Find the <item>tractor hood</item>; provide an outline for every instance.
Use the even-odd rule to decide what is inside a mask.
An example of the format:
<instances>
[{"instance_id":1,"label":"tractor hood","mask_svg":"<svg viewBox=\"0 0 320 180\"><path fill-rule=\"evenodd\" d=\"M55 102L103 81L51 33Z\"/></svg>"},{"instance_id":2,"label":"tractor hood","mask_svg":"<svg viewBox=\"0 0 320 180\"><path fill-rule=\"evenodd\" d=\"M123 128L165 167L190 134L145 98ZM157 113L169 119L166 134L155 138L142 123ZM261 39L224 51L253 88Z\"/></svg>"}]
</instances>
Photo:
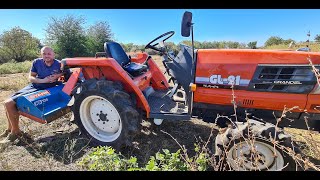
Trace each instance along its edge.
<instances>
[{"instance_id":1,"label":"tractor hood","mask_svg":"<svg viewBox=\"0 0 320 180\"><path fill-rule=\"evenodd\" d=\"M313 64L320 64L320 53L316 52L289 51L273 50L267 50L245 49L199 49L197 52L198 61L200 64L213 63L221 63L223 64L228 63L237 64L309 64L307 57L310 55Z\"/></svg>"},{"instance_id":2,"label":"tractor hood","mask_svg":"<svg viewBox=\"0 0 320 180\"><path fill-rule=\"evenodd\" d=\"M236 86L248 87L249 83L253 78L257 78L262 81L268 83L272 83L276 80L290 81L301 81L302 78L306 76L308 81L315 81L315 77L311 69L308 58L309 56L314 66L319 66L320 62L320 53L311 52L291 51L263 50L241 49L199 49L197 52L196 71L195 82L199 84L222 85L230 85L233 80Z\"/></svg>"}]
</instances>

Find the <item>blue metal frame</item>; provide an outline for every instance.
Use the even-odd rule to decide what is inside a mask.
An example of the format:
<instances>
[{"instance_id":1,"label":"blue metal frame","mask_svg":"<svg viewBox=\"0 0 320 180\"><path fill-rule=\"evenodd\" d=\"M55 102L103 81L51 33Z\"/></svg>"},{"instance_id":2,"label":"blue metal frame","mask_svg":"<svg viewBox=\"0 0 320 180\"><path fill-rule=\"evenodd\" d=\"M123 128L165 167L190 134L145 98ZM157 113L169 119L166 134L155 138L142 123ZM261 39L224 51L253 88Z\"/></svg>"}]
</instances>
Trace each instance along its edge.
<instances>
[{"instance_id":1,"label":"blue metal frame","mask_svg":"<svg viewBox=\"0 0 320 180\"><path fill-rule=\"evenodd\" d=\"M65 85L61 85L43 90L41 90L28 94L18 97L16 101L18 110L23 113L29 115L29 116L38 118L48 123L49 122L60 117L61 115L67 113L66 109L68 108L67 104L68 104L71 98L72 97L68 95L62 91L63 86Z\"/></svg>"}]
</instances>

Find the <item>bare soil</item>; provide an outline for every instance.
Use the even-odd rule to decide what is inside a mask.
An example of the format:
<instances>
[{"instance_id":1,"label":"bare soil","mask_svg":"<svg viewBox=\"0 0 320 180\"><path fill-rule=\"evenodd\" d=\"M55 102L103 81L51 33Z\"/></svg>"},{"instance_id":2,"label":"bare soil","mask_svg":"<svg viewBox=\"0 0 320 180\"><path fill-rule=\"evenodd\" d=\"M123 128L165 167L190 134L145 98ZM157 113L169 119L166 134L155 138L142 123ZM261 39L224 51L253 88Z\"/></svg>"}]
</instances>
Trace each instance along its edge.
<instances>
[{"instance_id":1,"label":"bare soil","mask_svg":"<svg viewBox=\"0 0 320 180\"><path fill-rule=\"evenodd\" d=\"M48 124L41 124L24 117L20 117L20 128L24 131L31 135L34 141L29 143L17 142L10 144L0 145L0 170L23 170L32 171L55 170L64 171L81 170L81 167L77 166L77 161L81 159L85 154L89 152L92 147L88 146L88 140L81 135L76 124L70 122L71 112L63 117ZM134 146L128 147L121 150L121 153L127 157L135 156L139 159L139 164L143 165L148 161L150 156L154 155L163 149L168 149L172 152L176 152L180 148L177 142L184 146L193 154L194 144L197 141L207 141L212 129L214 136L217 132L217 128L213 125L193 118L191 121L164 121L161 126L156 126L151 122L143 121L142 126L141 133L135 137ZM0 126L2 132L6 127L6 119L4 116L4 109L2 105L0 108ZM12 92L8 91L0 91L0 101L3 101ZM210 138L209 147L212 147L213 138ZM169 135L161 131L164 131L172 135L176 140L172 139Z\"/></svg>"},{"instance_id":2,"label":"bare soil","mask_svg":"<svg viewBox=\"0 0 320 180\"><path fill-rule=\"evenodd\" d=\"M88 153L93 147L88 146L88 139L84 138L80 133L77 125L70 121L71 113L70 113L48 124L41 124L24 117L20 117L20 128L32 136L34 142L17 142L9 144L0 145L0 170L4 171L8 170L31 171L66 171L81 170L81 166L77 166L77 162ZM160 126L156 126L153 122L141 121L141 133L134 138L134 146L123 148L120 152L127 157L134 156L138 158L141 167L148 161L150 156L154 155L163 149L168 149L172 152L176 152L180 148L177 142L186 147L191 156L194 152L194 143L198 141L210 141L208 145L211 149L213 145L213 138L208 139L212 130L214 136L217 132L217 126L195 119L188 121L164 121ZM7 122L3 105L0 105L0 131L6 130ZM0 77L0 81L7 82L15 78L23 78L27 74L11 74L9 75ZM14 90L0 90L0 102L2 102L12 94ZM169 133L172 137L165 133Z\"/></svg>"}]
</instances>

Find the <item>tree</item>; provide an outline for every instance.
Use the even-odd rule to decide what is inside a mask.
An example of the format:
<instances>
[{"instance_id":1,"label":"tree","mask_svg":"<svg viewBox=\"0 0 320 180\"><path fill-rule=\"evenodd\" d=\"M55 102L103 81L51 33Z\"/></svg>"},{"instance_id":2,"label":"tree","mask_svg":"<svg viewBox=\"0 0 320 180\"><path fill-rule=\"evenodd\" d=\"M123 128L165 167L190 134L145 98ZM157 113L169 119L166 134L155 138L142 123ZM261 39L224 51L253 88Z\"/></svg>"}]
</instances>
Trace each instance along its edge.
<instances>
[{"instance_id":1,"label":"tree","mask_svg":"<svg viewBox=\"0 0 320 180\"><path fill-rule=\"evenodd\" d=\"M178 54L179 50L178 46L174 43L172 42L165 42L165 43L167 50L172 51L176 56Z\"/></svg>"},{"instance_id":2,"label":"tree","mask_svg":"<svg viewBox=\"0 0 320 180\"><path fill-rule=\"evenodd\" d=\"M188 40L185 40L179 43L192 47L190 46L192 46L192 42Z\"/></svg>"},{"instance_id":3,"label":"tree","mask_svg":"<svg viewBox=\"0 0 320 180\"><path fill-rule=\"evenodd\" d=\"M265 46L269 46L282 44L284 41L282 38L274 36L272 36L265 42Z\"/></svg>"},{"instance_id":4,"label":"tree","mask_svg":"<svg viewBox=\"0 0 320 180\"><path fill-rule=\"evenodd\" d=\"M213 43L211 42L205 41L201 43L201 48L204 49L209 49L213 47Z\"/></svg>"},{"instance_id":5,"label":"tree","mask_svg":"<svg viewBox=\"0 0 320 180\"><path fill-rule=\"evenodd\" d=\"M232 49L236 49L240 48L240 43L239 42L229 41L227 43L228 48Z\"/></svg>"},{"instance_id":6,"label":"tree","mask_svg":"<svg viewBox=\"0 0 320 180\"><path fill-rule=\"evenodd\" d=\"M286 40L283 40L282 44L288 45L292 44L290 45L295 45L296 44L295 40L294 40L290 38Z\"/></svg>"},{"instance_id":7,"label":"tree","mask_svg":"<svg viewBox=\"0 0 320 180\"><path fill-rule=\"evenodd\" d=\"M46 41L54 48L57 58L61 59L67 57L84 56L88 56L88 50L86 46L87 39L85 35L85 31L83 27L85 20L81 17L76 17L69 15L59 19L52 16L45 30L47 34L46 35Z\"/></svg>"},{"instance_id":8,"label":"tree","mask_svg":"<svg viewBox=\"0 0 320 180\"><path fill-rule=\"evenodd\" d=\"M320 34L318 34L316 35L314 40L317 42L320 42Z\"/></svg>"},{"instance_id":9,"label":"tree","mask_svg":"<svg viewBox=\"0 0 320 180\"><path fill-rule=\"evenodd\" d=\"M129 53L133 47L134 45L135 44L131 43L126 44L120 43L123 48L124 48L125 52Z\"/></svg>"},{"instance_id":10,"label":"tree","mask_svg":"<svg viewBox=\"0 0 320 180\"><path fill-rule=\"evenodd\" d=\"M134 43L129 51L130 52L135 52L140 51L140 49L139 45L136 45Z\"/></svg>"},{"instance_id":11,"label":"tree","mask_svg":"<svg viewBox=\"0 0 320 180\"><path fill-rule=\"evenodd\" d=\"M90 55L95 55L96 52L103 52L104 50L104 43L107 42L112 41L113 37L110 26L108 23L109 22L103 21L105 22L98 22L93 25L89 27L87 34L87 46Z\"/></svg>"},{"instance_id":12,"label":"tree","mask_svg":"<svg viewBox=\"0 0 320 180\"><path fill-rule=\"evenodd\" d=\"M251 49L257 49L257 41L252 41L254 42L250 42L246 45Z\"/></svg>"},{"instance_id":13,"label":"tree","mask_svg":"<svg viewBox=\"0 0 320 180\"><path fill-rule=\"evenodd\" d=\"M215 41L211 42L209 49L210 48L215 49L223 48L225 47L221 47L221 43L222 42Z\"/></svg>"},{"instance_id":14,"label":"tree","mask_svg":"<svg viewBox=\"0 0 320 180\"><path fill-rule=\"evenodd\" d=\"M34 37L33 37L31 33L18 27L15 27L8 31L5 31L0 37L1 56L2 62L6 62L13 59L18 62L21 62L27 60L31 60L37 57L38 56L40 40Z\"/></svg>"}]
</instances>

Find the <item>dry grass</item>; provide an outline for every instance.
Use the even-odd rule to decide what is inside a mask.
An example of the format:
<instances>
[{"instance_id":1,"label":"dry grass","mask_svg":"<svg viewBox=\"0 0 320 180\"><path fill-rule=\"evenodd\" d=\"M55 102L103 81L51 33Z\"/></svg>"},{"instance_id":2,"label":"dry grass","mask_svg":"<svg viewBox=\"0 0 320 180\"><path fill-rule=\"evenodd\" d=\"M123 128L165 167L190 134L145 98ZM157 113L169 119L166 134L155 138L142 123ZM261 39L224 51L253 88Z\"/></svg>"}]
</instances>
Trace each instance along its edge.
<instances>
[{"instance_id":1,"label":"dry grass","mask_svg":"<svg viewBox=\"0 0 320 180\"><path fill-rule=\"evenodd\" d=\"M79 135L79 128L74 124L69 122L70 114L69 114L49 124L40 124L24 117L20 117L20 128L30 134L35 142L24 144L26 143L17 142L12 145L0 146L0 170L81 170L75 163L82 157L92 148L87 145L88 140ZM141 132L135 139L135 146L128 148L122 149L123 154L129 156L136 156L142 165L146 163L150 156L164 149L168 149L173 152L179 149L175 142L167 135L161 132L161 130L169 133L176 137L180 143L185 145L192 154L193 144L195 139L200 137L206 139L210 133L212 124L209 124L195 119L186 122L180 121L166 121L160 126L156 126L152 123L144 121ZM7 84L6 90L0 90L0 103L4 100L20 87L23 87L26 82L25 77L26 74L12 74L0 77L0 81L7 83L11 78L11 84ZM0 109L0 133L6 128L7 124L3 106L1 104Z\"/></svg>"},{"instance_id":2,"label":"dry grass","mask_svg":"<svg viewBox=\"0 0 320 180\"><path fill-rule=\"evenodd\" d=\"M32 137L34 141L18 141L11 144L2 144L0 147L0 170L15 170L30 171L57 170L61 171L72 170L80 170L74 162L78 157L84 153L80 154L76 155L74 153L79 151L85 144L82 138L79 138L76 132L77 127L74 125L69 125L68 118L62 118L55 121L52 124L44 125L31 121L26 118L20 118L20 125L21 129L29 133ZM55 128L52 126L62 126L69 130L59 131L59 128Z\"/></svg>"},{"instance_id":3,"label":"dry grass","mask_svg":"<svg viewBox=\"0 0 320 180\"><path fill-rule=\"evenodd\" d=\"M285 128L285 131L292 135L293 139L299 144L304 154L313 159L316 160L317 164L320 164L320 136L319 132L307 130L303 130L291 128Z\"/></svg>"},{"instance_id":4,"label":"dry grass","mask_svg":"<svg viewBox=\"0 0 320 180\"><path fill-rule=\"evenodd\" d=\"M0 90L10 91L11 90L16 91L26 86L29 82L28 77L28 73L21 73L17 74L12 74L4 75L0 75Z\"/></svg>"},{"instance_id":5,"label":"dry grass","mask_svg":"<svg viewBox=\"0 0 320 180\"><path fill-rule=\"evenodd\" d=\"M30 69L32 64L32 61L27 61L16 63L18 62L13 61L1 64L0 65L0 75L3 74L21 73L25 73L29 72Z\"/></svg>"}]
</instances>

